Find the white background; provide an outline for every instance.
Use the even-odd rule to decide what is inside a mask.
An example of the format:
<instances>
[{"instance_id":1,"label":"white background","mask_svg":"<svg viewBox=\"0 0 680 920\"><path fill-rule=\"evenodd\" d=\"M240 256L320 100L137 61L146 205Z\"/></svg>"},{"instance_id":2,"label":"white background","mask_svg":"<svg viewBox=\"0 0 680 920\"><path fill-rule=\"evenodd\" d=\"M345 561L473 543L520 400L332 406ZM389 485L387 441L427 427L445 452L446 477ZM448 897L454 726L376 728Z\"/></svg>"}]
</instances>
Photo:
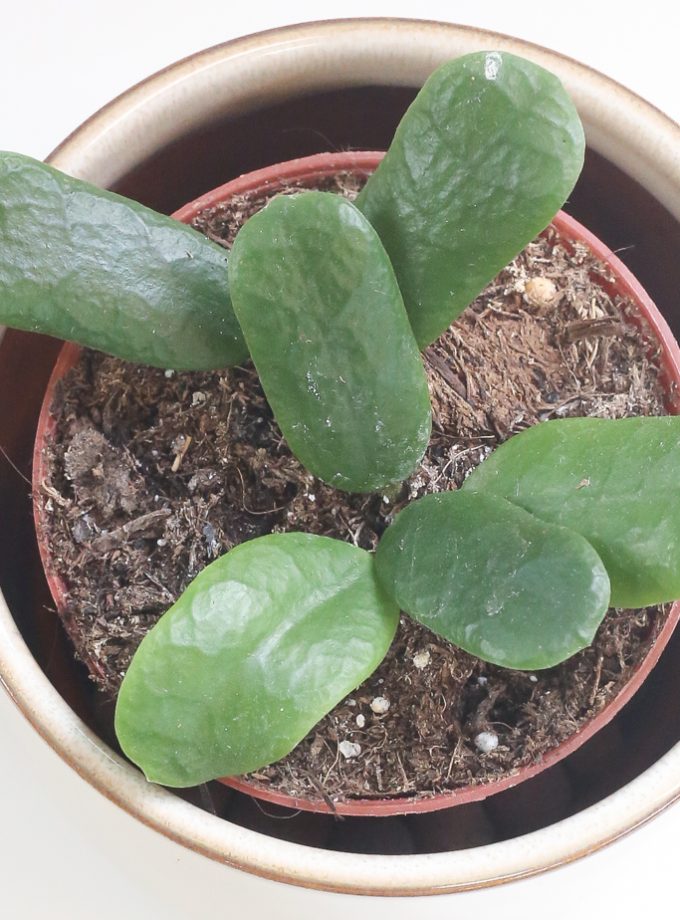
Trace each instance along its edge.
<instances>
[{"instance_id":1,"label":"white background","mask_svg":"<svg viewBox=\"0 0 680 920\"><path fill-rule=\"evenodd\" d=\"M677 841L680 834L680 810L677 806L621 842L576 864L537 878L490 890L415 901L353 898L305 891L252 878L191 853L137 823L87 786L40 741L0 690L0 914L8 920L110 920L169 920L247 916L256 920L274 914L278 920L304 920L320 910L325 920L340 918L473 918L495 914L507 920L548 914L553 920L615 912L619 920L676 907ZM0 10L0 146L42 158L88 115L132 84L181 57L220 42L266 28L314 19L356 16L414 16L475 25L527 39L569 55L620 81L678 120L680 116L680 90L677 72L680 17L672 0L647 0L643 3L494 0L471 2L376 2L357 0L322 5L292 0L273 9L253 0L240 7L231 0L122 0L105 4L95 0L3 0Z\"/></svg>"}]
</instances>

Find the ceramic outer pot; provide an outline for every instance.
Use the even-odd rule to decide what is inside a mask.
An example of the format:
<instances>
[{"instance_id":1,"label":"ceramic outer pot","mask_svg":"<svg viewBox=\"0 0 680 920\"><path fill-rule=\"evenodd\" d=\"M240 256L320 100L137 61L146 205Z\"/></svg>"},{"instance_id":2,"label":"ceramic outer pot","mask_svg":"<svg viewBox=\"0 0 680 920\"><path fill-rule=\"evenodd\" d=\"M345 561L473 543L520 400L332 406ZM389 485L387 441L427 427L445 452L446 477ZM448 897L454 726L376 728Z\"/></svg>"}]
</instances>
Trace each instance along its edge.
<instances>
[{"instance_id":1,"label":"ceramic outer pot","mask_svg":"<svg viewBox=\"0 0 680 920\"><path fill-rule=\"evenodd\" d=\"M576 101L585 125L592 162L613 185L610 194L597 183L598 194L579 200L580 214L594 196L597 200L587 219L608 207L607 232L599 234L612 246L639 244L625 256L635 260L638 275L670 316L677 296L677 256L663 248L680 234L680 129L659 111L611 80L568 58L522 41L486 31L439 23L398 20L358 20L307 24L256 35L218 46L175 64L122 95L78 128L49 158L56 167L102 186L114 185L157 206L144 191L160 163L197 177L197 149L186 149L187 136L223 124L253 125L259 109L291 106L329 91L342 100L354 87L367 88L367 127L380 123L402 87L418 87L437 64L462 54L492 48L523 55L557 73ZM304 886L358 894L416 895L468 890L528 876L573 860L611 842L646 821L680 796L680 745L661 747L653 765L605 798L554 825L485 846L444 853L397 856L354 854L309 848L249 831L217 818L144 781L138 771L118 757L70 707L38 664L13 569L21 569L22 556L11 556L11 544L2 584L8 604L0 600L0 672L4 687L40 735L89 783L145 824L197 852L256 874ZM17 391L11 388L14 359L3 351L2 379L12 410L18 411L28 397L32 377ZM220 160L241 145L242 137L215 129L222 141ZM15 509L14 483L2 491L3 513ZM336 143L357 146L354 135L367 133L352 120L351 130ZM32 346L31 357L36 371L52 352ZM231 170L231 176L276 158L269 154ZM643 260L647 237L634 233L655 229ZM197 187L168 208L201 194ZM16 434L16 444L28 444L29 431ZM657 726L656 714L642 730ZM222 177L230 174L222 161ZM298 154L312 152L307 144ZM219 178L201 186L214 187Z\"/></svg>"},{"instance_id":2,"label":"ceramic outer pot","mask_svg":"<svg viewBox=\"0 0 680 920\"><path fill-rule=\"evenodd\" d=\"M335 802L333 808L323 800L291 796L239 777L222 779L225 784L254 797L292 809L363 817L423 813L480 800L514 786L544 771L577 749L610 721L639 688L657 662L680 617L680 602L675 602L656 641L628 681L607 705L568 739L548 751L536 762L501 778L484 784L468 786L426 798L370 798ZM227 203L236 196L250 194L260 197L278 192L292 184L311 188L326 177L345 171L364 178L376 168L383 156L381 152L347 152L321 154L273 165L237 178L185 205L172 215L187 224L208 208ZM584 243L607 266L614 282L602 282L612 296L619 295L632 301L639 312L628 320L639 325L646 325L658 342L669 411L676 415L680 409L680 349L667 324L646 292L619 259L597 238L569 215L561 211L553 221L562 239L570 243ZM56 573L45 534L48 530L40 487L46 478L45 462L46 448L58 421L51 412L57 384L78 359L81 349L69 343L62 350L49 382L42 405L36 436L33 465L34 514L40 554L56 607L64 619L67 597L65 585ZM97 662L88 659L87 666L99 674Z\"/></svg>"}]
</instances>

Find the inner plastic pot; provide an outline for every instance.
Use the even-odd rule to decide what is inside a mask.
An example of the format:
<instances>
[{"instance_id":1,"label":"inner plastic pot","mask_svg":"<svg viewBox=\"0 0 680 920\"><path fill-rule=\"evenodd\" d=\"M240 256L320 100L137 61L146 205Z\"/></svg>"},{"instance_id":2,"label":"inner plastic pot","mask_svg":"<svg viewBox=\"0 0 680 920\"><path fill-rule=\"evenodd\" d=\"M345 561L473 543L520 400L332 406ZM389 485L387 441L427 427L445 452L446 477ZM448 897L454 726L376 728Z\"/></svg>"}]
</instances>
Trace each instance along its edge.
<instances>
[{"instance_id":1,"label":"inner plastic pot","mask_svg":"<svg viewBox=\"0 0 680 920\"><path fill-rule=\"evenodd\" d=\"M617 695L568 739L548 751L536 762L494 781L468 786L430 796L356 799L331 803L321 799L301 798L274 791L240 777L222 778L226 785L259 799L296 810L366 817L424 813L481 800L534 777L576 750L609 722L635 693L656 664L680 617L680 601L672 606L661 630L649 652ZM264 168L239 177L185 205L172 216L188 224L201 212L244 194L271 195L290 186L313 187L325 178L343 172L365 177L374 171L384 154L380 152L346 152L313 155ZM615 282L597 279L610 294L618 294L634 303L639 311L639 320L633 315L628 321L647 326L658 342L668 412L680 413L680 349L667 324L642 286L611 250L577 221L562 211L552 221L563 240L584 243L599 260L606 263ZM33 493L39 495L45 476L45 446L54 433L57 424L51 410L56 384L78 361L81 349L69 342L62 349L48 384L42 405L36 436L33 461ZM48 543L45 538L46 524L42 502L34 499L34 514L40 554L54 603L68 631L68 621L65 616L67 587L54 568ZM96 674L99 668L94 661L86 661L88 668Z\"/></svg>"}]
</instances>

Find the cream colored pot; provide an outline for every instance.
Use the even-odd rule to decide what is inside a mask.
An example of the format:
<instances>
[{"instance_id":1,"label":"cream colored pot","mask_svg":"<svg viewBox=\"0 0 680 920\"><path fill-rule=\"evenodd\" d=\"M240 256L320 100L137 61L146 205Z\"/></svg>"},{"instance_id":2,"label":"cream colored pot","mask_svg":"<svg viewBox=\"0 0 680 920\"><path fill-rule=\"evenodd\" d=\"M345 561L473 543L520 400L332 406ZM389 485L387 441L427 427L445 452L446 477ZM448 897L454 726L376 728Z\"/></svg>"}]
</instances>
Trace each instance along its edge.
<instances>
[{"instance_id":1,"label":"cream colored pot","mask_svg":"<svg viewBox=\"0 0 680 920\"><path fill-rule=\"evenodd\" d=\"M443 60L474 50L500 48L531 58L559 75L579 105L591 151L581 191L573 199L575 213L612 247L634 242L633 267L677 332L678 317L672 315L672 293L677 290L678 270L672 255L680 233L680 129L655 109L606 78L564 57L507 37L449 25L398 20L356 20L298 26L249 37L205 51L167 69L125 93L79 128L49 158L58 168L102 186L112 186L168 210L241 171L331 146L383 147L412 90ZM670 738L653 741L663 756L619 790L557 824L486 846L428 855L368 856L317 849L312 860L307 848L252 832L220 819L144 781L138 771L119 758L64 701L70 678L40 668L40 643L30 608L41 600L32 596L31 566L9 562L1 572L12 609L0 600L0 673L3 685L36 729L83 778L140 820L196 851L257 874L307 886L357 893L422 894L480 887L539 872L590 852L642 823L680 795L680 749ZM18 342L22 357L46 375L51 356L24 338ZM8 382L4 396L18 411L27 399L32 413L42 385L36 370L35 395L13 393ZM10 518L16 513L7 487L0 499ZM16 434L17 450L25 449L29 428ZM0 348L0 359L7 361L10 334ZM667 654L680 656L672 645Z\"/></svg>"}]
</instances>

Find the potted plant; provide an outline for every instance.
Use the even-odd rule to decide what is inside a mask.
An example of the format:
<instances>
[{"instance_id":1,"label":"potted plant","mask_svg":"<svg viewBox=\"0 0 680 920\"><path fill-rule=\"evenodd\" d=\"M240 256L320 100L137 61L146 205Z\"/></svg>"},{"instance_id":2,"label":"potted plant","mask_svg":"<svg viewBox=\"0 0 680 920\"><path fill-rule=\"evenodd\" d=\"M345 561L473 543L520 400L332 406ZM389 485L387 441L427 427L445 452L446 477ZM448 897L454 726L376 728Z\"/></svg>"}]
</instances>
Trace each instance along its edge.
<instances>
[{"instance_id":1,"label":"potted plant","mask_svg":"<svg viewBox=\"0 0 680 920\"><path fill-rule=\"evenodd\" d=\"M431 410L419 350L438 338L485 283L545 225L577 180L583 154L583 134L573 106L555 78L525 60L495 52L481 52L445 64L432 75L398 127L391 148L354 203L320 191L276 197L239 229L227 271L225 253L182 226L12 154L2 158L6 220L5 323L74 338L126 358L180 370L240 364L249 352L288 446L308 470L329 486L351 493L379 493L388 505L423 458L431 431ZM675 418L626 420L555 420L516 436L454 491L426 496L404 508L383 534L374 557L359 547L314 534L274 533L244 542L206 568L144 639L121 684L115 729L123 748L152 780L168 786L192 786L211 779L256 771L288 754L321 718L374 672L393 640L400 607L439 636L488 663L527 671L553 667L591 643L609 606L640 607L672 601L680 592L675 556L673 484L678 452ZM499 745L496 733L478 730L473 739L482 757ZM379 695L370 704L375 715L385 715L390 701ZM361 749L345 739L337 748L349 760ZM36 240L35 204L43 215Z\"/></svg>"}]
</instances>

